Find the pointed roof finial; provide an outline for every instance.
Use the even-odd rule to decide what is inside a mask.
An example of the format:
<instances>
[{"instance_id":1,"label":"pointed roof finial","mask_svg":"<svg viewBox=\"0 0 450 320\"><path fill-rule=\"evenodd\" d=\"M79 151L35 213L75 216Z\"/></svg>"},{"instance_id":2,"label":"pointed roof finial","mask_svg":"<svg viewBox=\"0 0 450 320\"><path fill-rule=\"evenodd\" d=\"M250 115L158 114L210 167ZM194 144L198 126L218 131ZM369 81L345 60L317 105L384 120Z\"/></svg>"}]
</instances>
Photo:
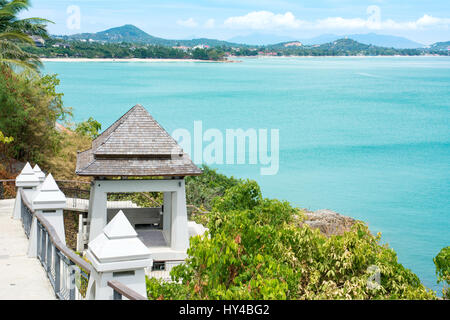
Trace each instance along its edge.
<instances>
[{"instance_id":1,"label":"pointed roof finial","mask_svg":"<svg viewBox=\"0 0 450 320\"><path fill-rule=\"evenodd\" d=\"M103 230L105 234L109 239L132 238L136 237L137 233L129 222L122 210L120 210L108 224Z\"/></svg>"},{"instance_id":2,"label":"pointed roof finial","mask_svg":"<svg viewBox=\"0 0 450 320\"><path fill-rule=\"evenodd\" d=\"M95 239L89 242L88 246L87 257L98 271L106 271L110 268L117 268L118 264L123 264L123 268L131 268L146 267L151 265L150 251L138 237L136 232L126 217L124 213L120 210L116 215L105 227L102 233L98 235Z\"/></svg>"},{"instance_id":3,"label":"pointed roof finial","mask_svg":"<svg viewBox=\"0 0 450 320\"><path fill-rule=\"evenodd\" d=\"M50 172L44 181L44 182L41 188L41 191L60 191L59 187L58 186L51 173Z\"/></svg>"},{"instance_id":4,"label":"pointed roof finial","mask_svg":"<svg viewBox=\"0 0 450 320\"><path fill-rule=\"evenodd\" d=\"M26 164L19 175L16 179L16 186L19 187L31 187L38 186L40 182L39 178L38 177L33 170L30 164L27 162Z\"/></svg>"},{"instance_id":5,"label":"pointed roof finial","mask_svg":"<svg viewBox=\"0 0 450 320\"><path fill-rule=\"evenodd\" d=\"M45 174L40 168L37 164L36 164L34 168L33 169L33 170L38 178L39 178L40 182L43 182L45 179Z\"/></svg>"},{"instance_id":6,"label":"pointed roof finial","mask_svg":"<svg viewBox=\"0 0 450 320\"><path fill-rule=\"evenodd\" d=\"M66 198L64 194L60 190L53 177L50 172L43 183L39 192L33 200L33 205L35 209L64 209L66 205Z\"/></svg>"}]
</instances>

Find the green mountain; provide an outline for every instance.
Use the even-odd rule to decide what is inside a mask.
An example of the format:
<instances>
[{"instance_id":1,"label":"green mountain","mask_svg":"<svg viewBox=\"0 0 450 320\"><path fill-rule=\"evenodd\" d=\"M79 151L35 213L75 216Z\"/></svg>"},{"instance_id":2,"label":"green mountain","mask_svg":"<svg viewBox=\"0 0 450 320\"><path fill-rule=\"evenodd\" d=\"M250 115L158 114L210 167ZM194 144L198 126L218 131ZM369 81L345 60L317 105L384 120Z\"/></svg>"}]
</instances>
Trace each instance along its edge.
<instances>
[{"instance_id":1,"label":"green mountain","mask_svg":"<svg viewBox=\"0 0 450 320\"><path fill-rule=\"evenodd\" d=\"M338 39L338 40L320 45L319 48L327 50L332 50L336 52L345 51L362 51L367 50L372 47L374 47L374 46L366 44L361 43L351 39Z\"/></svg>"},{"instance_id":2,"label":"green mountain","mask_svg":"<svg viewBox=\"0 0 450 320\"><path fill-rule=\"evenodd\" d=\"M446 41L448 42L438 42L432 45L431 45L429 49L435 51L450 51L450 41Z\"/></svg>"},{"instance_id":3,"label":"green mountain","mask_svg":"<svg viewBox=\"0 0 450 320\"><path fill-rule=\"evenodd\" d=\"M103 31L95 33L83 33L61 37L66 40L87 40L91 39L95 41L114 43L126 42L131 43L139 43L155 45L172 46L186 46L207 45L211 47L222 46L229 46L242 47L246 45L243 45L220 40L203 38L188 40L174 40L161 38L150 35L133 25L129 25L113 28Z\"/></svg>"},{"instance_id":4,"label":"green mountain","mask_svg":"<svg viewBox=\"0 0 450 320\"><path fill-rule=\"evenodd\" d=\"M87 40L91 39L97 41L101 41L115 43L119 42L142 43L148 43L162 45L172 45L171 40L164 39L156 37L150 35L138 28L133 25L124 25L124 26L113 28L103 31L95 33L86 33L76 34L63 37L69 40Z\"/></svg>"},{"instance_id":5,"label":"green mountain","mask_svg":"<svg viewBox=\"0 0 450 320\"><path fill-rule=\"evenodd\" d=\"M311 45L305 45L298 47L294 47L293 49L301 50L302 49L307 49L316 48L322 50L326 50L338 52L347 51L364 51L377 46L375 46L361 43L356 41L352 39L337 39L337 40L321 44ZM272 45L267 46L268 48L273 49L281 49L286 48L285 44L292 43L292 41L288 42L284 42Z\"/></svg>"}]
</instances>

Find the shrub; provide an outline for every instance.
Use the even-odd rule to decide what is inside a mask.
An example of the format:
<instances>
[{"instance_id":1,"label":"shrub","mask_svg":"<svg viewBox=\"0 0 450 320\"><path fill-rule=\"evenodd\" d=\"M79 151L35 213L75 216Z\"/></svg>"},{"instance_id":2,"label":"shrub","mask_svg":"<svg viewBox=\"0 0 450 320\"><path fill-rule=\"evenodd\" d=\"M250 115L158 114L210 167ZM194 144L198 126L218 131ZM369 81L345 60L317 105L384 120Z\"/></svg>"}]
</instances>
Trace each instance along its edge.
<instances>
[{"instance_id":1,"label":"shrub","mask_svg":"<svg viewBox=\"0 0 450 320\"><path fill-rule=\"evenodd\" d=\"M360 222L356 223L350 231L341 236L332 236L328 238L305 224L299 228L293 221L293 216L299 212L286 202L261 198L259 186L253 181L244 181L228 189L222 198L216 199L209 217L209 232L203 236L191 237L187 263L172 268L171 275L175 283L168 284L152 282L148 289L151 296L167 299L376 299L436 299L435 294L424 287L416 275L398 263L396 253L385 245L380 244L381 235L373 236L366 225ZM380 282L375 288L368 285L372 275L372 267L380 271Z\"/></svg>"}]
</instances>

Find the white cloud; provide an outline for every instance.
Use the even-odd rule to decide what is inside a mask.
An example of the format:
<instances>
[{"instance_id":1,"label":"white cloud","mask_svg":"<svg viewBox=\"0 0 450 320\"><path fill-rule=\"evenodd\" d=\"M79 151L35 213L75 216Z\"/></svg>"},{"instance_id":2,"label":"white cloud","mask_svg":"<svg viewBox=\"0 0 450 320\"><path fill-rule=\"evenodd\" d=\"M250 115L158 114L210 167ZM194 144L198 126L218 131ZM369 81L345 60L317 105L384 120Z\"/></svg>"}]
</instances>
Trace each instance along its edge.
<instances>
[{"instance_id":1,"label":"white cloud","mask_svg":"<svg viewBox=\"0 0 450 320\"><path fill-rule=\"evenodd\" d=\"M198 25L198 24L191 16L191 18L184 20L178 20L177 23L178 25L191 28L199 26Z\"/></svg>"},{"instance_id":2,"label":"white cloud","mask_svg":"<svg viewBox=\"0 0 450 320\"><path fill-rule=\"evenodd\" d=\"M254 11L242 16L229 17L224 22L224 26L229 28L263 30L286 29L299 29L312 30L329 29L327 30L342 29L348 30L355 29L384 30L413 30L431 28L448 28L450 25L450 19L446 18L438 18L426 14L422 17L414 21L398 22L391 19L381 20L381 12L378 6L370 6L367 11L368 15L368 19L355 18L331 17L314 21L307 21L296 18L290 11L283 14L278 14L268 11Z\"/></svg>"},{"instance_id":3,"label":"white cloud","mask_svg":"<svg viewBox=\"0 0 450 320\"><path fill-rule=\"evenodd\" d=\"M213 19L208 19L205 23L205 25L204 23L205 28L214 28L215 24L215 20Z\"/></svg>"},{"instance_id":4,"label":"white cloud","mask_svg":"<svg viewBox=\"0 0 450 320\"><path fill-rule=\"evenodd\" d=\"M295 17L291 12L287 12L284 14L276 14L269 11L254 11L242 16L230 17L224 21L224 25L231 28L246 28L258 30L271 29L296 29L301 27L304 22L297 19Z\"/></svg>"}]
</instances>

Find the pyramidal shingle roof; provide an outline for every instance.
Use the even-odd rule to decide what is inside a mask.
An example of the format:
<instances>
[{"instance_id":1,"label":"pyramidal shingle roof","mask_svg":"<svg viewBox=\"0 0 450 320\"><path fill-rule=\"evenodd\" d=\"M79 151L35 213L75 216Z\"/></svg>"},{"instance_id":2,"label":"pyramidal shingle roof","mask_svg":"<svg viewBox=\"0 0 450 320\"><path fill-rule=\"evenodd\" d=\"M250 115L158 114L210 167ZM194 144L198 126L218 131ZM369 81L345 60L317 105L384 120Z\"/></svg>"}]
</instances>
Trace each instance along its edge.
<instances>
[{"instance_id":1,"label":"pyramidal shingle roof","mask_svg":"<svg viewBox=\"0 0 450 320\"><path fill-rule=\"evenodd\" d=\"M77 163L76 174L84 176L177 176L198 175L202 172L191 160L178 144L154 119L142 105L136 105L126 113L92 142L92 148L77 155Z\"/></svg>"}]
</instances>

